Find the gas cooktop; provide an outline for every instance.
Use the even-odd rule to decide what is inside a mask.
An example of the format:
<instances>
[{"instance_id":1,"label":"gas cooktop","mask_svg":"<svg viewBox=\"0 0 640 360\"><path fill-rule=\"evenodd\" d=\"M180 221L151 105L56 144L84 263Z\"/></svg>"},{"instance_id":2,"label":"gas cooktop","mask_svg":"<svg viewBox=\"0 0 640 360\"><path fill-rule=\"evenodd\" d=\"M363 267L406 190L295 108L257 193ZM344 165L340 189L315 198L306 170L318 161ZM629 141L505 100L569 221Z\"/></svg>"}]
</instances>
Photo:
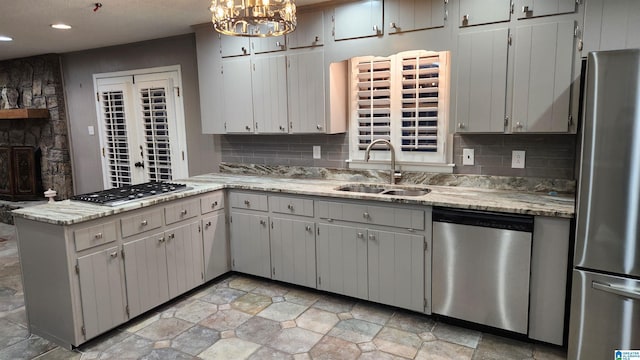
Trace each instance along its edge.
<instances>
[{"instance_id":1,"label":"gas cooktop","mask_svg":"<svg viewBox=\"0 0 640 360\"><path fill-rule=\"evenodd\" d=\"M102 205L113 206L121 205L139 200L174 192L191 189L184 184L163 182L150 182L146 183L132 185L84 194L71 196L71 200L84 201Z\"/></svg>"}]
</instances>

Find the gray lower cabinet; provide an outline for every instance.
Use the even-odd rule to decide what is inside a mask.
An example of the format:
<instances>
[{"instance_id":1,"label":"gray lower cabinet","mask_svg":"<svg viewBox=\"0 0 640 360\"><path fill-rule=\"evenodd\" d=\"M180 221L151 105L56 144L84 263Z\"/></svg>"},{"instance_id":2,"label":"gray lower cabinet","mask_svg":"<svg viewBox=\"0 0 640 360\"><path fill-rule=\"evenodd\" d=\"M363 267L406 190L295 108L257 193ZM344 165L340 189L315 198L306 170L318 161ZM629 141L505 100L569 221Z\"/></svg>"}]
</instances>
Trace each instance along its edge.
<instances>
[{"instance_id":1,"label":"gray lower cabinet","mask_svg":"<svg viewBox=\"0 0 640 360\"><path fill-rule=\"evenodd\" d=\"M270 254L269 231L268 225L269 219L268 214L252 214L233 211L231 215L230 225L231 229L231 239L232 269L239 272L270 278L271 274Z\"/></svg>"},{"instance_id":2,"label":"gray lower cabinet","mask_svg":"<svg viewBox=\"0 0 640 360\"><path fill-rule=\"evenodd\" d=\"M80 290L80 297L84 322L83 329L85 337L90 338L113 328L127 321L125 291L125 278L119 248L115 246L87 255L78 258L78 262Z\"/></svg>"},{"instance_id":3,"label":"gray lower cabinet","mask_svg":"<svg viewBox=\"0 0 640 360\"><path fill-rule=\"evenodd\" d=\"M273 279L293 284L316 288L316 272L315 223L311 220L302 220L279 218L271 217L270 242L270 247L272 274Z\"/></svg>"},{"instance_id":4,"label":"gray lower cabinet","mask_svg":"<svg viewBox=\"0 0 640 360\"><path fill-rule=\"evenodd\" d=\"M202 218L204 257L204 280L208 281L226 273L231 269L229 257L229 242L226 233L226 217L225 212L221 211L213 215Z\"/></svg>"},{"instance_id":5,"label":"gray lower cabinet","mask_svg":"<svg viewBox=\"0 0 640 360\"><path fill-rule=\"evenodd\" d=\"M167 254L167 265L169 296L173 298L204 283L203 264L203 250L202 239L200 233L199 221L195 221L169 230L165 232L164 236L166 240Z\"/></svg>"}]
</instances>

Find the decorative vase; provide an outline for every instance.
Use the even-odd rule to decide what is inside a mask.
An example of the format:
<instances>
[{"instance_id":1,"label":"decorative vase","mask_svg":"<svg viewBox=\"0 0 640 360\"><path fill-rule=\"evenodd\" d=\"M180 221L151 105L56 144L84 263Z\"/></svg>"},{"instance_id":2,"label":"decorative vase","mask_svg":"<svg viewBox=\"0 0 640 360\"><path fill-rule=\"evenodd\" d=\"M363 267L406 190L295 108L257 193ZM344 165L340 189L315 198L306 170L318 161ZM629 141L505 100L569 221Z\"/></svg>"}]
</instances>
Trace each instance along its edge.
<instances>
[{"instance_id":1,"label":"decorative vase","mask_svg":"<svg viewBox=\"0 0 640 360\"><path fill-rule=\"evenodd\" d=\"M19 93L16 89L10 88L6 88L6 87L2 89L1 95L4 105L3 109L14 109L18 108L18 101Z\"/></svg>"}]
</instances>

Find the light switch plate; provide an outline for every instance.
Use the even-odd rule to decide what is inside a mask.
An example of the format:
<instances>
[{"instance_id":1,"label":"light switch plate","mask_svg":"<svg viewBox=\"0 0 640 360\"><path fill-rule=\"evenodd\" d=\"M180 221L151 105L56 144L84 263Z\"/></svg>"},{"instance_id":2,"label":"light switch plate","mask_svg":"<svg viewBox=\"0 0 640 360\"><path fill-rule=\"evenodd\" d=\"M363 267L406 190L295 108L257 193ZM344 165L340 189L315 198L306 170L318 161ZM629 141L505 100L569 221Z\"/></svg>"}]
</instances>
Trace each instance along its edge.
<instances>
[{"instance_id":1,"label":"light switch plate","mask_svg":"<svg viewBox=\"0 0 640 360\"><path fill-rule=\"evenodd\" d=\"M516 150L512 151L512 168L525 168L525 151L519 151Z\"/></svg>"},{"instance_id":2,"label":"light switch plate","mask_svg":"<svg viewBox=\"0 0 640 360\"><path fill-rule=\"evenodd\" d=\"M474 149L470 149L464 148L463 151L463 165L474 165Z\"/></svg>"},{"instance_id":3,"label":"light switch plate","mask_svg":"<svg viewBox=\"0 0 640 360\"><path fill-rule=\"evenodd\" d=\"M319 146L313 146L313 159L320 159L321 157L321 147Z\"/></svg>"},{"instance_id":4,"label":"light switch plate","mask_svg":"<svg viewBox=\"0 0 640 360\"><path fill-rule=\"evenodd\" d=\"M94 136L92 135L96 135L95 134L94 126L88 126L88 134Z\"/></svg>"}]
</instances>

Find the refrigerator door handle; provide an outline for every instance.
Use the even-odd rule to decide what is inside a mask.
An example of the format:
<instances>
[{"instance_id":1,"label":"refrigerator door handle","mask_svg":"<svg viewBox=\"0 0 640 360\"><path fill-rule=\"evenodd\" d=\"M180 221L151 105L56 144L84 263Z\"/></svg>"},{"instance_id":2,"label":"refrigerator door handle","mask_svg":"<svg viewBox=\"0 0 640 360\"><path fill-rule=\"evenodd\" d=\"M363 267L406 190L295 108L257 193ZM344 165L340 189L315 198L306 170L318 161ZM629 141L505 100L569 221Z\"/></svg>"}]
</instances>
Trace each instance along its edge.
<instances>
[{"instance_id":1,"label":"refrigerator door handle","mask_svg":"<svg viewBox=\"0 0 640 360\"><path fill-rule=\"evenodd\" d=\"M621 296L633 299L640 300L640 291L636 291L635 289L625 288L626 287L615 286L610 284L593 281L592 284L592 288L603 291L615 294Z\"/></svg>"}]
</instances>

